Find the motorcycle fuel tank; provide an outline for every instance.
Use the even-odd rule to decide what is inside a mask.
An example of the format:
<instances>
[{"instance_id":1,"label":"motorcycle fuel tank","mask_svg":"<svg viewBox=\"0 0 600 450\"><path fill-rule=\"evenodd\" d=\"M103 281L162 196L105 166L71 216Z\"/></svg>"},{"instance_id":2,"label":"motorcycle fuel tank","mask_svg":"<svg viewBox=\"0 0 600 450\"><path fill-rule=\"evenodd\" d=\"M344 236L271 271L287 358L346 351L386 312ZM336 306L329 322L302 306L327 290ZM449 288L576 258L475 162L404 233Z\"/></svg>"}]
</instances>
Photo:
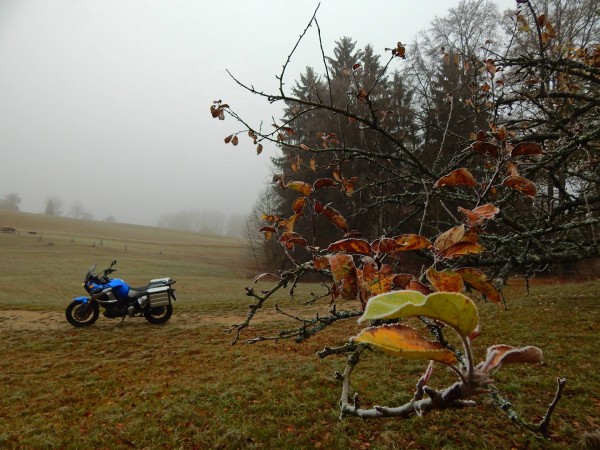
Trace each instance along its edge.
<instances>
[{"instance_id":1,"label":"motorcycle fuel tank","mask_svg":"<svg viewBox=\"0 0 600 450\"><path fill-rule=\"evenodd\" d=\"M107 285L111 287L114 294L117 298L126 298L130 289L128 285L121 279L111 279Z\"/></svg>"}]
</instances>

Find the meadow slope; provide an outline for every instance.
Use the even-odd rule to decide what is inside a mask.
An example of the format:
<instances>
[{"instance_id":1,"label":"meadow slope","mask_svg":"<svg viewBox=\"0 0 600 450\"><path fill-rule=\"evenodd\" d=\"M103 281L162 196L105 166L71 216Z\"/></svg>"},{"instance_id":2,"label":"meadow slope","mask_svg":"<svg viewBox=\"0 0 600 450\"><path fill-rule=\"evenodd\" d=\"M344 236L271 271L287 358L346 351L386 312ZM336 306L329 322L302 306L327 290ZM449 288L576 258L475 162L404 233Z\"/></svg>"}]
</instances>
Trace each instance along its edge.
<instances>
[{"instance_id":1,"label":"meadow slope","mask_svg":"<svg viewBox=\"0 0 600 450\"><path fill-rule=\"evenodd\" d=\"M343 358L318 359L314 353L327 345L340 344L359 330L355 320L341 323L301 345L286 341L230 346L232 336L223 331L243 318L248 310L244 287L251 284L252 260L239 240L139 226L85 221L0 211L0 224L16 227L20 233L0 235L0 448L300 448L355 449L578 448L586 437L600 435L600 365L597 347L600 282L561 284L538 280L528 293L520 280L512 280L506 291L508 310L479 301L483 335L475 341L479 358L490 344L537 345L544 349L544 365L507 367L497 374L497 386L525 420L539 420L553 396L557 377L568 377L568 386L552 420L550 440L543 440L513 423L484 396L477 407L461 411L443 411L406 421L339 419L337 406L340 388L333 375L344 368ZM117 275L134 284L142 284L149 278L163 276L175 277L178 296L172 319L163 326L152 326L142 319L112 320L102 317L88 329L73 329L64 318L64 310L72 297L84 294L80 280L93 262L102 267L117 259ZM408 400L425 365L371 353L352 380L365 405L396 404ZM262 312L244 336L267 335L295 323L281 314ZM299 285L297 300L289 300L284 292L271 302L300 315L301 299L320 288L314 285ZM452 379L447 370L438 367L430 384L436 388ZM312 306L312 311L328 310L325 304Z\"/></svg>"}]
</instances>

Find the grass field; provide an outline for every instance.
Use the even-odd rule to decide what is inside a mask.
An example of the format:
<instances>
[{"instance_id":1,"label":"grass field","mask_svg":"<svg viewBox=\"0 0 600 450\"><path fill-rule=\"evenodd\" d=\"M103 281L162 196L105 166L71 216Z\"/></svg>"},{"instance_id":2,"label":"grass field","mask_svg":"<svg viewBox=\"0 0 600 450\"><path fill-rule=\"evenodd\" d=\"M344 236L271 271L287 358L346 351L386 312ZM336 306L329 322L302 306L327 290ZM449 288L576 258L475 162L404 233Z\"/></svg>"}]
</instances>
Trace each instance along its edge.
<instances>
[{"instance_id":1,"label":"grass field","mask_svg":"<svg viewBox=\"0 0 600 450\"><path fill-rule=\"evenodd\" d=\"M332 375L345 366L342 358L319 359L313 354L327 345L340 344L359 329L354 321L342 322L300 346L289 341L230 346L231 336L222 330L245 316L249 299L244 294L251 265L243 244L237 240L137 226L82 221L0 211L0 224L18 228L19 235L0 234L0 448L266 448L382 449L579 448L586 436L600 436L600 369L598 340L600 313L600 281L560 284L537 281L528 295L521 281L512 281L507 289L508 310L489 304L479 304L483 334L476 342L479 358L490 344L535 345L543 348L546 362L539 366L510 366L497 373L497 385L525 420L540 420L554 394L557 376L568 378L568 385L552 419L550 440L543 440L510 422L485 396L476 408L459 411L443 411L405 421L394 420L364 421L352 418L338 419L339 384ZM104 267L113 259L118 260L116 275L135 285L165 275L175 277L178 297L172 318L166 325L154 326L142 319L112 320L102 317L89 329L75 329L65 321L64 310L73 296L84 295L80 281L92 262ZM423 365L371 353L353 378L353 388L360 392L364 404L398 404L410 398ZM244 337L251 337L291 325L283 317L264 311ZM433 388L448 382L449 374L442 367L434 372ZM275 301L284 307L300 310L282 294ZM299 293L313 291L316 286L302 285Z\"/></svg>"}]
</instances>

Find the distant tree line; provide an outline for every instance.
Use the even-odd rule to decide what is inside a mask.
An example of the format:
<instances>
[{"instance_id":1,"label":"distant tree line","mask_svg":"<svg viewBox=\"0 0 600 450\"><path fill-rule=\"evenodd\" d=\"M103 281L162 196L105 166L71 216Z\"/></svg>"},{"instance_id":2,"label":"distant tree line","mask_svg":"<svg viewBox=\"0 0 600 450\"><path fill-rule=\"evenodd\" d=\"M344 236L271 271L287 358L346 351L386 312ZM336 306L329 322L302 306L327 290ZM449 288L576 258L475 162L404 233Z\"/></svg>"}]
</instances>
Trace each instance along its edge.
<instances>
[{"instance_id":1,"label":"distant tree line","mask_svg":"<svg viewBox=\"0 0 600 450\"><path fill-rule=\"evenodd\" d=\"M213 210L189 210L166 214L161 215L157 223L158 227L216 235L234 237L244 237L247 217L241 214L226 214L222 212Z\"/></svg>"}]
</instances>

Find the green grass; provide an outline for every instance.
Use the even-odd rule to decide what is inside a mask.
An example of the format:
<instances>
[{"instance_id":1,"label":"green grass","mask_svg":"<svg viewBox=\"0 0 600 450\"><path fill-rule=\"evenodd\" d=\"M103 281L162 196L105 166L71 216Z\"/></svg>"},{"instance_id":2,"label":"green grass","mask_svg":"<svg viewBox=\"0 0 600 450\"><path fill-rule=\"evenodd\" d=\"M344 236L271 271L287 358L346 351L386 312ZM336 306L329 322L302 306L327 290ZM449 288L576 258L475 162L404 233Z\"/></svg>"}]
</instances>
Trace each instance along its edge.
<instances>
[{"instance_id":1,"label":"green grass","mask_svg":"<svg viewBox=\"0 0 600 450\"><path fill-rule=\"evenodd\" d=\"M450 448L577 448L584 434L598 432L600 421L600 364L598 360L599 305L600 283L557 284L535 283L529 296L517 281L507 289L508 311L489 304L479 304L483 335L475 342L479 359L489 344L505 343L517 346L531 344L544 348L544 365L504 367L496 376L497 385L525 420L540 420L555 391L556 376L568 377L568 385L554 415L549 440L542 440L512 423L484 396L475 409L439 412L405 421L394 420L364 421L354 418L338 419L339 383L333 379L334 371L344 369L343 358L319 359L313 354L325 346L339 344L359 330L355 322L339 323L302 345L286 342L229 346L232 336L222 332L229 324L241 320L248 310L244 287L250 284L246 251L238 240L127 225L77 221L35 215L0 212L0 225L11 225L22 231L17 235L0 235L0 448L357 448ZM64 310L73 296L82 295L81 278L94 261L102 267L117 258L118 275L134 284L143 284L149 277L170 276L176 279L178 297L170 323L154 327L142 319L112 320L102 317L90 329L75 329L64 320ZM424 365L369 352L353 377L353 388L360 393L364 405L401 403L409 399ZM251 337L294 325L264 310L244 336ZM437 387L452 380L448 371L437 367L431 385ZM301 308L281 293L274 302L297 313ZM303 284L299 289L305 293L318 287Z\"/></svg>"}]
</instances>

